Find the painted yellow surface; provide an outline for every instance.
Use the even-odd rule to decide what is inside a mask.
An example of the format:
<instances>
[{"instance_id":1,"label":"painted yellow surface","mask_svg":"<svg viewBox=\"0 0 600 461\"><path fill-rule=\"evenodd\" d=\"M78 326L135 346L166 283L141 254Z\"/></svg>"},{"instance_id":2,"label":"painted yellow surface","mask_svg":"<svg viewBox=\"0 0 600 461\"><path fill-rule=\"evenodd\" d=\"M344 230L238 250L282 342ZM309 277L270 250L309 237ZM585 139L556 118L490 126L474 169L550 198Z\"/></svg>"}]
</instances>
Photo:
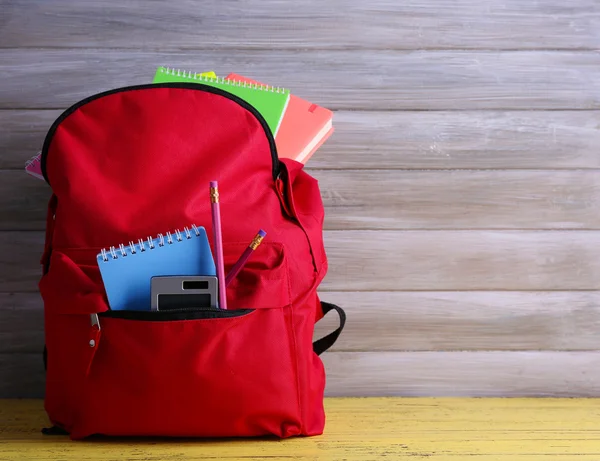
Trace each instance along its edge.
<instances>
[{"instance_id":1,"label":"painted yellow surface","mask_svg":"<svg viewBox=\"0 0 600 461\"><path fill-rule=\"evenodd\" d=\"M440 398L333 398L325 400L328 420L324 435L310 438L243 440L94 439L81 442L70 441L67 436L43 436L39 430L48 424L41 400L0 400L0 460L164 460L213 460L217 459L262 460L401 460L456 461L467 459L482 461L534 461L551 460L600 461L600 399L474 399Z\"/></svg>"}]
</instances>

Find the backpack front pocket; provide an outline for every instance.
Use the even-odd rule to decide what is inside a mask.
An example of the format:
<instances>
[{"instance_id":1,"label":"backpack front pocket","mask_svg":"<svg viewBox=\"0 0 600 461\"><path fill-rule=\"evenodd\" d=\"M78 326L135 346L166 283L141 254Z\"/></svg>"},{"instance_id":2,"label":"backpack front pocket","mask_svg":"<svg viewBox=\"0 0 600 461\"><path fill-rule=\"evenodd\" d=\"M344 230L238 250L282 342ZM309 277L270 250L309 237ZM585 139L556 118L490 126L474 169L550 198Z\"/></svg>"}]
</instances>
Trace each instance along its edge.
<instances>
[{"instance_id":1,"label":"backpack front pocket","mask_svg":"<svg viewBox=\"0 0 600 461\"><path fill-rule=\"evenodd\" d=\"M53 334L48 336L49 382L47 408L51 409L52 419L70 432L72 438L79 439L93 434L162 436L255 436L269 434L284 437L302 434L303 429L299 395L297 361L287 263L282 245L274 243L262 247L228 289L230 310L191 307L166 311L112 311L106 302L97 268L92 265L94 250L61 249L53 253L48 274L43 277L40 287L46 303L47 322L51 322ZM226 266L231 267L243 249L243 245L229 244L225 257ZM96 326L90 322L98 318Z\"/></svg>"},{"instance_id":2,"label":"backpack front pocket","mask_svg":"<svg viewBox=\"0 0 600 461\"><path fill-rule=\"evenodd\" d=\"M232 310L207 310L180 312L111 312L100 316L102 337L86 380L85 397L71 436L78 438L97 433L116 435L230 436L274 434L283 437L301 433L301 423L294 361L290 345L289 324L285 308L276 309ZM147 316L162 317L155 321Z\"/></svg>"}]
</instances>

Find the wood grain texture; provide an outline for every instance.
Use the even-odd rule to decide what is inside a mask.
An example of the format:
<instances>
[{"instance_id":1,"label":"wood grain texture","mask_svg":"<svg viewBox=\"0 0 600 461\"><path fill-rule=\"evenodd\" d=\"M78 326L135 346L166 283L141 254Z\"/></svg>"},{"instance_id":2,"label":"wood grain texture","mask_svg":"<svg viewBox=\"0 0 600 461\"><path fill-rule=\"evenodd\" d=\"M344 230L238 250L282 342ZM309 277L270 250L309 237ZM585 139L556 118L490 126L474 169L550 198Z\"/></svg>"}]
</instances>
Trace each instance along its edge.
<instances>
[{"instance_id":1,"label":"wood grain texture","mask_svg":"<svg viewBox=\"0 0 600 461\"><path fill-rule=\"evenodd\" d=\"M39 293L0 293L0 353L10 353L23 352L34 353L42 350L44 346L44 321L43 302Z\"/></svg>"},{"instance_id":2,"label":"wood grain texture","mask_svg":"<svg viewBox=\"0 0 600 461\"><path fill-rule=\"evenodd\" d=\"M60 110L35 110L31 111L25 110L10 110L8 111L0 110L0 154L0 169L17 169L22 171L25 165L25 162L35 155L42 147L45 136L51 125L62 111Z\"/></svg>"},{"instance_id":3,"label":"wood grain texture","mask_svg":"<svg viewBox=\"0 0 600 461\"><path fill-rule=\"evenodd\" d=\"M575 290L600 288L600 264L593 243L600 235L597 231L515 232L465 231L327 231L324 236L331 269L322 286L325 290L346 291L458 290Z\"/></svg>"},{"instance_id":4,"label":"wood grain texture","mask_svg":"<svg viewBox=\"0 0 600 461\"><path fill-rule=\"evenodd\" d=\"M333 230L368 229L594 229L600 228L600 175L595 171L560 172L550 171L433 171L418 172L380 170L360 171L342 171L312 170L313 175L319 180L326 211L325 228Z\"/></svg>"},{"instance_id":5,"label":"wood grain texture","mask_svg":"<svg viewBox=\"0 0 600 461\"><path fill-rule=\"evenodd\" d=\"M226 54L216 50L199 50L193 53L176 51L81 50L0 49L0 71L4 76L4 83L0 88L0 109L21 108L63 108L97 92L123 86L150 82L158 65L200 70L210 68L222 75L232 71L272 84L289 88L298 95L332 109L400 110L405 109L431 110L504 109L600 109L600 54L593 52L514 51L508 52L425 51L389 51L281 50L232 50ZM44 85L39 83L39 75L44 75ZM315 75L319 75L319 85L315 85Z\"/></svg>"},{"instance_id":6,"label":"wood grain texture","mask_svg":"<svg viewBox=\"0 0 600 461\"><path fill-rule=\"evenodd\" d=\"M308 167L320 169L583 169L600 168L600 157L597 153L597 147L600 143L600 111L444 111L436 112L402 111L342 111L334 113L335 133L310 160ZM48 129L61 112L60 110L0 110L0 169L22 169L25 162L40 149Z\"/></svg>"},{"instance_id":7,"label":"wood grain texture","mask_svg":"<svg viewBox=\"0 0 600 461\"><path fill-rule=\"evenodd\" d=\"M580 352L527 351L519 352L496 351L464 352L326 352L323 357L327 373L326 396L468 396L483 397L505 396L557 397L594 397L600 392L600 351ZM0 382L0 395L16 398L43 397L44 375L41 349L39 353L0 353L0 367L3 371L3 378Z\"/></svg>"},{"instance_id":8,"label":"wood grain texture","mask_svg":"<svg viewBox=\"0 0 600 461\"><path fill-rule=\"evenodd\" d=\"M27 230L31 229L44 230L46 223L46 213L48 201L51 195L51 190L46 182L27 174L22 169L18 170L0 170L0 230Z\"/></svg>"},{"instance_id":9,"label":"wood grain texture","mask_svg":"<svg viewBox=\"0 0 600 461\"><path fill-rule=\"evenodd\" d=\"M38 353L0 353L0 367L2 379L0 381L0 395L7 398L40 397L44 397L45 379L45 373L43 361L43 344Z\"/></svg>"},{"instance_id":10,"label":"wood grain texture","mask_svg":"<svg viewBox=\"0 0 600 461\"><path fill-rule=\"evenodd\" d=\"M341 169L349 168L422 169L539 169L600 168L600 157L597 153L597 147L600 143L600 111L455 111L426 112L413 111L395 112L337 111L334 115L335 133L310 160L308 166L312 168Z\"/></svg>"},{"instance_id":11,"label":"wood grain texture","mask_svg":"<svg viewBox=\"0 0 600 461\"><path fill-rule=\"evenodd\" d=\"M523 350L600 350L600 291L580 291L573 292L322 292L322 299L342 306L349 317L345 330L332 350L344 352L388 351ZM44 324L42 300L38 293L0 293L0 353L13 352L39 352L44 344ZM339 321L333 313L316 324L315 338L322 337L337 327Z\"/></svg>"},{"instance_id":12,"label":"wood grain texture","mask_svg":"<svg viewBox=\"0 0 600 461\"><path fill-rule=\"evenodd\" d=\"M321 296L348 309L348 326L334 350L324 355L328 370L328 395L519 395L600 396L600 297L600 217L600 155L600 8L596 0L525 2L517 0L410 1L302 0L298 2L225 0L212 4L194 1L145 1L0 0L0 192L0 396L42 396L43 314L37 288L48 185L23 173L24 162L38 151L52 122L68 106L99 91L150 82L158 65L226 73L233 71L292 90L294 94L335 110L336 133L309 162L309 171L320 181L327 212L325 238L330 270L321 288ZM454 452L490 458L542 459L565 448L579 460L600 458L600 439L579 434L579 444L540 443L540 439L556 440L554 432L525 438L506 427L488 446L471 433L465 442L456 431L404 439L382 453L454 459ZM351 446L347 459L368 459L374 448L369 436ZM334 318L326 318L317 325L317 337L337 326ZM450 436L453 448L431 450L432 443ZM218 453L252 459L242 448ZM329 453L313 445L310 460ZM297 455L278 446L272 454ZM383 410L369 430L385 420ZM56 448L64 459L76 453ZM579 422L594 419L577 412ZM207 453L185 452L200 459ZM133 459L148 458L138 450Z\"/></svg>"},{"instance_id":13,"label":"wood grain texture","mask_svg":"<svg viewBox=\"0 0 600 461\"><path fill-rule=\"evenodd\" d=\"M6 47L84 47L190 49L232 48L237 49L323 48L340 49L354 48L401 49L455 48L464 49L596 49L600 44L600 15L594 0L579 0L567 6L558 0L546 0L542 2L524 2L516 0L490 0L483 2L460 0L447 3L429 0L398 2L391 0L377 0L366 3L356 0L305 0L291 3L253 0L238 2L231 0L210 4L189 0L175 2L131 0L125 3L116 0L76 2L65 0L48 2L43 0L9 0L3 2L3 19L0 23L0 43Z\"/></svg>"},{"instance_id":14,"label":"wood grain texture","mask_svg":"<svg viewBox=\"0 0 600 461\"><path fill-rule=\"evenodd\" d=\"M41 400L0 400L0 458L9 461L28 459L94 460L101 461L120 459L124 461L143 460L260 460L269 459L307 461L326 460L370 461L384 459L404 460L425 459L435 461L451 461L473 458L484 461L532 461L573 460L594 461L598 459L598 430L600 403L597 399L478 399L432 398L329 398L324 401L327 420L324 435L312 438L291 438L277 441L265 438L217 440L183 440L128 438L117 439L98 438L82 443L74 443L66 436L47 437L40 433L40 428L49 425Z\"/></svg>"},{"instance_id":15,"label":"wood grain texture","mask_svg":"<svg viewBox=\"0 0 600 461\"><path fill-rule=\"evenodd\" d=\"M344 331L332 351L420 351L535 350L600 350L600 291L576 291L572 292L322 292L321 298L344 308L348 319ZM315 337L321 337L338 327L339 320L332 312L316 324Z\"/></svg>"},{"instance_id":16,"label":"wood grain texture","mask_svg":"<svg viewBox=\"0 0 600 461\"><path fill-rule=\"evenodd\" d=\"M401 229L600 229L600 175L595 171L460 171L444 172L440 171L364 170L311 170L309 172L319 180L326 211L325 229L330 230ZM45 209L51 190L45 182L25 174L21 171L0 171L0 230L34 229L43 230L45 226Z\"/></svg>"},{"instance_id":17,"label":"wood grain texture","mask_svg":"<svg viewBox=\"0 0 600 461\"><path fill-rule=\"evenodd\" d=\"M325 238L330 270L322 285L323 291L488 290L544 291L549 290L600 290L600 249L596 243L600 237L600 231L334 231L325 231ZM43 248L43 233L35 231L15 232L0 232L0 292L36 291L40 273L39 259Z\"/></svg>"},{"instance_id":18,"label":"wood grain texture","mask_svg":"<svg viewBox=\"0 0 600 461\"><path fill-rule=\"evenodd\" d=\"M43 271L39 262L44 248L44 232L22 232L0 232L0 292L13 292L26 291L33 292L37 291L37 284Z\"/></svg>"},{"instance_id":19,"label":"wood grain texture","mask_svg":"<svg viewBox=\"0 0 600 461\"><path fill-rule=\"evenodd\" d=\"M517 396L540 397L592 397L600 394L600 351L587 352L491 352L384 352L330 353L323 356L327 372L328 396L374 396L378 395L397 396L469 396L484 397Z\"/></svg>"}]
</instances>

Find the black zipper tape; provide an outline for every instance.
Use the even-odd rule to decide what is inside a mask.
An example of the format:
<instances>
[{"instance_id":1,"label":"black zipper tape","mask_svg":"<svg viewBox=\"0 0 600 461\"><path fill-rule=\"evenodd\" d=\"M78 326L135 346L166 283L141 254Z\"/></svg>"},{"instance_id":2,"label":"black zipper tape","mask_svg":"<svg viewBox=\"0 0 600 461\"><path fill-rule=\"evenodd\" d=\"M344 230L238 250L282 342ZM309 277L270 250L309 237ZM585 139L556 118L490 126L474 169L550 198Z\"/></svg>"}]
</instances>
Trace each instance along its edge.
<instances>
[{"instance_id":1,"label":"black zipper tape","mask_svg":"<svg viewBox=\"0 0 600 461\"><path fill-rule=\"evenodd\" d=\"M182 308L169 310L147 311L119 310L110 310L98 314L99 317L108 318L115 318L128 320L151 321L165 321L188 320L210 319L229 318L240 317L252 313L255 309L234 309L228 310L213 308L200 307L196 308L191 307L189 308Z\"/></svg>"},{"instance_id":2,"label":"black zipper tape","mask_svg":"<svg viewBox=\"0 0 600 461\"><path fill-rule=\"evenodd\" d=\"M235 102L253 114L260 123L269 142L270 150L272 161L272 170L273 180L276 180L279 174L280 166L274 137L265 119L256 108L241 98L226 91L207 85L199 83L163 83L161 84L148 84L123 87L99 93L88 97L76 103L64 111L55 121L50 128L44 140L41 157L41 169L46 182L50 185L46 167L49 148L52 140L59 125L70 115L78 109L87 104L97 99L107 96L123 92L134 91L158 88L175 88L202 91L223 96Z\"/></svg>"}]
</instances>

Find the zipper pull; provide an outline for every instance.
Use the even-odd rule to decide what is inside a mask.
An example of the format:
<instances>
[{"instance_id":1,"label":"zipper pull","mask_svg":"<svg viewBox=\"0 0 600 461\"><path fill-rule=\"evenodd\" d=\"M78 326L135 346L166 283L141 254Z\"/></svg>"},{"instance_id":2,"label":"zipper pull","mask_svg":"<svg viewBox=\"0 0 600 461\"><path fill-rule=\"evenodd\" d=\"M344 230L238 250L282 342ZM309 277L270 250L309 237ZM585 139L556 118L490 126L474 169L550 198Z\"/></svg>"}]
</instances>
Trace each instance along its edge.
<instances>
[{"instance_id":1,"label":"zipper pull","mask_svg":"<svg viewBox=\"0 0 600 461\"><path fill-rule=\"evenodd\" d=\"M90 341L89 343L90 347L96 347L97 339L96 337L100 335L100 319L98 318L98 314L90 314L90 318L92 325L92 329Z\"/></svg>"},{"instance_id":2,"label":"zipper pull","mask_svg":"<svg viewBox=\"0 0 600 461\"><path fill-rule=\"evenodd\" d=\"M99 342L101 335L101 328L97 312L92 314L90 314L90 319L91 325L88 344L88 353L86 354L87 358L87 363L85 375L87 377L90 371L93 359L98 348Z\"/></svg>"}]
</instances>

